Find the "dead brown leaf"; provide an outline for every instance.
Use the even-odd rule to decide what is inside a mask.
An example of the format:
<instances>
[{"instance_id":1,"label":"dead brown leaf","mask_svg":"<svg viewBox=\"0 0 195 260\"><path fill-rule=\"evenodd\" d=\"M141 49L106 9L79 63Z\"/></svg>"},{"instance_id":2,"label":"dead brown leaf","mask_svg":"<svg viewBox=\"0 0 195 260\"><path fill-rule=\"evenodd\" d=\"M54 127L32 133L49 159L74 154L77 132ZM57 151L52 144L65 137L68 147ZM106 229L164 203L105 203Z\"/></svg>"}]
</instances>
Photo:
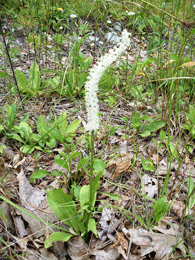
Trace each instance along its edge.
<instances>
[{"instance_id":1,"label":"dead brown leaf","mask_svg":"<svg viewBox=\"0 0 195 260\"><path fill-rule=\"evenodd\" d=\"M183 201L179 201L175 200L171 208L171 212L177 215L180 219L184 216L183 214L184 208L185 210L185 205Z\"/></svg>"},{"instance_id":2,"label":"dead brown leaf","mask_svg":"<svg viewBox=\"0 0 195 260\"><path fill-rule=\"evenodd\" d=\"M176 236L173 236L164 234L156 233L139 228L137 229L129 229L123 228L122 231L124 232L125 236L129 238L133 244L138 246L142 249L137 249L137 253L142 257L143 257L151 253L151 252L155 252L155 259L158 260L168 260L171 252L175 245L177 244L178 240ZM177 246L182 252L185 256L185 249L182 244L177 245Z\"/></svg>"},{"instance_id":3,"label":"dead brown leaf","mask_svg":"<svg viewBox=\"0 0 195 260\"><path fill-rule=\"evenodd\" d=\"M122 157L118 157L111 162L106 168L114 167L114 172L112 176L112 180L113 179L116 177L117 177L123 172L127 171L131 164L131 160L130 160L128 155L126 153L126 155Z\"/></svg>"}]
</instances>

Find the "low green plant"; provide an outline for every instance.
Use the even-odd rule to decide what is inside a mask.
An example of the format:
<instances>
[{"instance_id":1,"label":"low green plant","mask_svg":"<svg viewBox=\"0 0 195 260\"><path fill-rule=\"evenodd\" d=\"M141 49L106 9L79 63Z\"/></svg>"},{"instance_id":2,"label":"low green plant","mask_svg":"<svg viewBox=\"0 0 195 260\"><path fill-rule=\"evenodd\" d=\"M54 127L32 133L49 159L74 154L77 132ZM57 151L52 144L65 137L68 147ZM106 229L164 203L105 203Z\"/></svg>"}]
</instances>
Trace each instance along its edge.
<instances>
[{"instance_id":1,"label":"low green plant","mask_svg":"<svg viewBox=\"0 0 195 260\"><path fill-rule=\"evenodd\" d=\"M99 172L94 179L89 185L85 185L81 187L78 191L78 201L75 202L71 195L64 193L62 189L47 190L47 199L48 203L52 210L61 221L65 224L73 228L77 235L80 235L83 239L87 241L88 237L89 231L92 231L97 236L96 224L95 220L92 215L95 206L97 190L99 189L99 181L102 175L102 172ZM45 246L48 247L55 241L59 240L59 232L50 235L45 242ZM68 236L67 240L70 238L68 233L64 232L60 235L66 238Z\"/></svg>"},{"instance_id":2,"label":"low green plant","mask_svg":"<svg viewBox=\"0 0 195 260\"><path fill-rule=\"evenodd\" d=\"M26 93L32 96L34 96L38 94L41 89L41 77L39 67L37 63L35 62L34 61L30 68L29 75L29 81L23 72L19 70L15 70L15 73L19 88L22 93Z\"/></svg>"},{"instance_id":3,"label":"low green plant","mask_svg":"<svg viewBox=\"0 0 195 260\"><path fill-rule=\"evenodd\" d=\"M141 161L143 169L149 171L154 172L155 168L151 159L144 159L142 156Z\"/></svg>"},{"instance_id":4,"label":"low green plant","mask_svg":"<svg viewBox=\"0 0 195 260\"><path fill-rule=\"evenodd\" d=\"M193 178L190 176L188 180L188 186L187 199L187 203L188 209L192 209L194 207L195 203L195 184Z\"/></svg>"},{"instance_id":5,"label":"low green plant","mask_svg":"<svg viewBox=\"0 0 195 260\"><path fill-rule=\"evenodd\" d=\"M84 36L80 39L76 39L72 47L71 55L72 59L72 64L69 69L65 69L65 72L64 72L62 85L60 90L60 94L73 96L82 97L84 93L83 88L85 83L87 79L89 66L92 62L92 58L90 57L85 58L83 54L80 50L81 44L84 40ZM87 33L85 37L88 35ZM77 36L75 35L75 37L79 37Z\"/></svg>"},{"instance_id":6,"label":"low green plant","mask_svg":"<svg viewBox=\"0 0 195 260\"><path fill-rule=\"evenodd\" d=\"M42 82L41 75L45 73L50 72L52 72L47 69L44 69L40 71L39 67L37 63L38 62L33 62L30 68L29 73L29 81L28 79L23 72L19 70L15 70L15 73L17 81L20 91L34 97L35 96L43 94L43 92L42 90L47 88L50 86L52 87L50 88L56 91L56 89L60 83L60 79L59 76L55 76L52 78L48 78Z\"/></svg>"},{"instance_id":7,"label":"low green plant","mask_svg":"<svg viewBox=\"0 0 195 260\"><path fill-rule=\"evenodd\" d=\"M3 116L3 112L1 108L0 113L1 111L2 115L0 118L0 133L6 134L10 134L15 122L17 112L17 108L15 103L14 103L10 106L6 103L4 107L4 108L6 112L6 116Z\"/></svg>"},{"instance_id":8,"label":"low green plant","mask_svg":"<svg viewBox=\"0 0 195 260\"><path fill-rule=\"evenodd\" d=\"M40 138L40 136L36 134L34 134L31 128L27 122L21 121L18 126L14 126L14 133L11 134L10 137L11 138L20 142L24 144L20 147L21 152L25 153L32 153L35 149L40 150L42 150L41 145L39 142ZM37 142L37 145L34 144Z\"/></svg>"},{"instance_id":9,"label":"low green plant","mask_svg":"<svg viewBox=\"0 0 195 260\"><path fill-rule=\"evenodd\" d=\"M131 123L130 129L135 128L138 134L143 137L147 137L151 135L153 133L165 126L165 124L166 124L164 120L153 120L153 119L149 117L144 115L140 116L139 113L135 112L133 112L131 118ZM145 122L147 123L143 123L143 119Z\"/></svg>"},{"instance_id":10,"label":"low green plant","mask_svg":"<svg viewBox=\"0 0 195 260\"><path fill-rule=\"evenodd\" d=\"M97 236L96 223L92 213L95 207L97 190L99 189L99 181L106 166L104 162L98 159L94 159L94 150L92 147L91 159L88 157L81 158L78 163L76 172L74 177L72 176L71 167L74 158L80 157L82 155L78 152L74 151L69 154L62 152L55 157L55 161L58 165L67 170L71 177L71 186L69 190L70 195L65 193L64 193L62 189L47 190L47 200L49 205L52 210L61 221L68 226L73 228L76 234L81 236L84 240L88 240L89 231L91 231ZM68 232L60 232L58 231L48 236L45 242L45 248L49 247L53 242L58 241L66 241L70 239L73 235ZM76 183L78 173L81 169L81 174L84 172L88 174L88 169L90 166L90 172L89 176L90 180L90 184L81 187ZM44 170L38 170L31 175L30 181L33 181L38 178L42 178L48 175L52 175L50 173ZM59 175L65 176L59 171L57 171L52 174L54 176ZM91 140L91 145L95 146L94 145L94 137L92 133ZM94 176L95 173L95 177L92 179L92 175Z\"/></svg>"}]
</instances>

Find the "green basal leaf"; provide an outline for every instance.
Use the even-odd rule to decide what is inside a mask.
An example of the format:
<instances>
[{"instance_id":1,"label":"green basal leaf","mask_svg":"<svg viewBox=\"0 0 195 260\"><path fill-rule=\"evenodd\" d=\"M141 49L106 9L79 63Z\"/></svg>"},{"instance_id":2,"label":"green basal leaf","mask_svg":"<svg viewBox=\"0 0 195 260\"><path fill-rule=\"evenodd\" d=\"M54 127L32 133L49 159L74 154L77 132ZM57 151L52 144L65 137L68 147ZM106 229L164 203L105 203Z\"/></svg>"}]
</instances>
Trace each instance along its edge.
<instances>
[{"instance_id":1,"label":"green basal leaf","mask_svg":"<svg viewBox=\"0 0 195 260\"><path fill-rule=\"evenodd\" d=\"M143 137L147 137L151 135L151 132L147 130L143 130L139 135Z\"/></svg>"},{"instance_id":2,"label":"green basal leaf","mask_svg":"<svg viewBox=\"0 0 195 260\"><path fill-rule=\"evenodd\" d=\"M20 134L22 131L24 135L22 136L26 139L24 140L28 140L30 137L32 133L32 130L30 126L25 122L20 122L19 127Z\"/></svg>"},{"instance_id":3,"label":"green basal leaf","mask_svg":"<svg viewBox=\"0 0 195 260\"><path fill-rule=\"evenodd\" d=\"M77 167L77 173L79 169L80 170L82 168L89 162L90 158L91 157L84 157L80 159L78 164Z\"/></svg>"},{"instance_id":4,"label":"green basal leaf","mask_svg":"<svg viewBox=\"0 0 195 260\"><path fill-rule=\"evenodd\" d=\"M47 237L44 244L45 248L47 248L51 246L53 242L60 241L65 242L69 240L73 235L69 233L61 232L57 231L59 232L52 233L48 238Z\"/></svg>"},{"instance_id":5,"label":"green basal leaf","mask_svg":"<svg viewBox=\"0 0 195 260\"><path fill-rule=\"evenodd\" d=\"M3 125L0 125L0 131L1 133L4 129Z\"/></svg>"},{"instance_id":6,"label":"green basal leaf","mask_svg":"<svg viewBox=\"0 0 195 260\"><path fill-rule=\"evenodd\" d=\"M18 85L20 90L24 91L22 92L26 91L27 87L28 89L29 82L27 78L23 72L19 70L15 70L15 74Z\"/></svg>"},{"instance_id":7,"label":"green basal leaf","mask_svg":"<svg viewBox=\"0 0 195 260\"><path fill-rule=\"evenodd\" d=\"M54 148L56 146L56 142L55 139L51 139L50 141L46 142L47 146L51 148Z\"/></svg>"},{"instance_id":8,"label":"green basal leaf","mask_svg":"<svg viewBox=\"0 0 195 260\"><path fill-rule=\"evenodd\" d=\"M190 176L188 182L188 189L187 196L189 199L189 203L188 201L189 205L190 210L195 204L195 192L194 194L190 194L194 191L194 186L195 186L193 178Z\"/></svg>"},{"instance_id":9,"label":"green basal leaf","mask_svg":"<svg viewBox=\"0 0 195 260\"><path fill-rule=\"evenodd\" d=\"M57 122L58 122L57 126L58 126L61 133L62 134L64 134L66 130L67 124L67 116L65 111L64 110L58 119Z\"/></svg>"},{"instance_id":10,"label":"green basal leaf","mask_svg":"<svg viewBox=\"0 0 195 260\"><path fill-rule=\"evenodd\" d=\"M4 149L8 148L4 145L1 145L0 143L0 153L2 154Z\"/></svg>"},{"instance_id":11,"label":"green basal leaf","mask_svg":"<svg viewBox=\"0 0 195 260\"><path fill-rule=\"evenodd\" d=\"M69 167L67 162L64 160L60 158L60 155L56 155L54 159L54 160L57 164L65 169L67 169L69 172Z\"/></svg>"},{"instance_id":12,"label":"green basal leaf","mask_svg":"<svg viewBox=\"0 0 195 260\"><path fill-rule=\"evenodd\" d=\"M189 113L186 113L186 115L188 118L193 124L194 126L195 124L195 107L191 105L189 105Z\"/></svg>"},{"instance_id":13,"label":"green basal leaf","mask_svg":"<svg viewBox=\"0 0 195 260\"><path fill-rule=\"evenodd\" d=\"M96 199L96 192L93 192L92 196L92 200L90 204L90 200L90 187L89 185L85 185L82 187L81 188L79 196L80 205L82 214L83 217L85 212L85 211L89 214L91 213L93 206L94 207ZM89 208L89 207L91 204L92 208Z\"/></svg>"},{"instance_id":14,"label":"green basal leaf","mask_svg":"<svg viewBox=\"0 0 195 260\"><path fill-rule=\"evenodd\" d=\"M142 165L144 170L148 170L154 172L155 168L151 159L143 159L143 158L142 156L141 161Z\"/></svg>"},{"instance_id":15,"label":"green basal leaf","mask_svg":"<svg viewBox=\"0 0 195 260\"><path fill-rule=\"evenodd\" d=\"M150 131L151 132L155 132L161 128L164 127L165 123L165 121L163 120L159 120L161 121L154 121L150 123L146 126L144 130Z\"/></svg>"},{"instance_id":16,"label":"green basal leaf","mask_svg":"<svg viewBox=\"0 0 195 260\"><path fill-rule=\"evenodd\" d=\"M74 121L68 125L68 126L65 133L67 135L71 134L75 132L79 126L79 125L81 122L80 118L79 120Z\"/></svg>"},{"instance_id":17,"label":"green basal leaf","mask_svg":"<svg viewBox=\"0 0 195 260\"><path fill-rule=\"evenodd\" d=\"M76 151L75 151L71 153L69 157L69 161L70 160L77 157L81 156L81 153Z\"/></svg>"},{"instance_id":18,"label":"green basal leaf","mask_svg":"<svg viewBox=\"0 0 195 260\"><path fill-rule=\"evenodd\" d=\"M97 190L98 190L100 185L99 182L100 179L103 173L103 171L102 171L98 172L98 173L92 183L92 195L93 197L96 196L95 194Z\"/></svg>"},{"instance_id":19,"label":"green basal leaf","mask_svg":"<svg viewBox=\"0 0 195 260\"><path fill-rule=\"evenodd\" d=\"M166 197L162 197L158 199L154 205L152 205L153 209L153 215L152 213L153 222L156 223L157 223L161 221L164 215L168 209L170 205L169 204Z\"/></svg>"},{"instance_id":20,"label":"green basal leaf","mask_svg":"<svg viewBox=\"0 0 195 260\"><path fill-rule=\"evenodd\" d=\"M178 156L177 147L175 146L174 145L171 141L169 144L169 145L172 155L178 160L179 160Z\"/></svg>"},{"instance_id":21,"label":"green basal leaf","mask_svg":"<svg viewBox=\"0 0 195 260\"><path fill-rule=\"evenodd\" d=\"M17 134L13 133L15 134L12 134L12 138L20 142L25 143L23 139Z\"/></svg>"},{"instance_id":22,"label":"green basal leaf","mask_svg":"<svg viewBox=\"0 0 195 260\"><path fill-rule=\"evenodd\" d=\"M100 159L94 159L94 168L97 172L101 172L105 170L106 165L104 161Z\"/></svg>"},{"instance_id":23,"label":"green basal leaf","mask_svg":"<svg viewBox=\"0 0 195 260\"><path fill-rule=\"evenodd\" d=\"M95 219L91 217L90 216L88 223L88 232L91 231L96 235L94 236L97 236L97 232Z\"/></svg>"},{"instance_id":24,"label":"green basal leaf","mask_svg":"<svg viewBox=\"0 0 195 260\"><path fill-rule=\"evenodd\" d=\"M51 173L50 173L45 170L39 170L35 171L35 172L31 174L30 178L30 182L32 182L37 179L46 177L47 175L51 175Z\"/></svg>"},{"instance_id":25,"label":"green basal leaf","mask_svg":"<svg viewBox=\"0 0 195 260\"><path fill-rule=\"evenodd\" d=\"M133 112L131 118L132 125L133 124L139 122L141 120L140 116L137 112Z\"/></svg>"},{"instance_id":26,"label":"green basal leaf","mask_svg":"<svg viewBox=\"0 0 195 260\"><path fill-rule=\"evenodd\" d=\"M161 142L165 141L166 135L166 134L161 128L160 135Z\"/></svg>"},{"instance_id":27,"label":"green basal leaf","mask_svg":"<svg viewBox=\"0 0 195 260\"><path fill-rule=\"evenodd\" d=\"M61 221L65 224L72 227L78 235L84 231L85 229L82 222L81 221L77 211L76 206L70 195L68 195L61 190L63 189L56 189L56 187L53 191L49 190L47 190L47 200L49 205L52 210Z\"/></svg>"},{"instance_id":28,"label":"green basal leaf","mask_svg":"<svg viewBox=\"0 0 195 260\"><path fill-rule=\"evenodd\" d=\"M61 151L59 151L59 154L66 160L68 160L68 155L65 153Z\"/></svg>"},{"instance_id":29,"label":"green basal leaf","mask_svg":"<svg viewBox=\"0 0 195 260\"><path fill-rule=\"evenodd\" d=\"M41 82L39 67L37 63L35 62L33 62L30 68L29 75L30 83L30 87L33 92L35 92L32 94L37 94L35 93L39 90Z\"/></svg>"},{"instance_id":30,"label":"green basal leaf","mask_svg":"<svg viewBox=\"0 0 195 260\"><path fill-rule=\"evenodd\" d=\"M183 34L180 26L178 24L177 28L178 34L181 41L183 41Z\"/></svg>"},{"instance_id":31,"label":"green basal leaf","mask_svg":"<svg viewBox=\"0 0 195 260\"><path fill-rule=\"evenodd\" d=\"M21 152L25 154L29 153L29 154L33 152L35 148L36 147L33 147L29 145L23 145L20 149Z\"/></svg>"},{"instance_id":32,"label":"green basal leaf","mask_svg":"<svg viewBox=\"0 0 195 260\"><path fill-rule=\"evenodd\" d=\"M63 135L57 130L50 127L47 128L47 129L51 136L56 140L62 143L63 143Z\"/></svg>"},{"instance_id":33,"label":"green basal leaf","mask_svg":"<svg viewBox=\"0 0 195 260\"><path fill-rule=\"evenodd\" d=\"M39 117L37 121L37 130L41 137L43 137L47 132L46 128L47 130L47 123L44 115L43 115Z\"/></svg>"}]
</instances>

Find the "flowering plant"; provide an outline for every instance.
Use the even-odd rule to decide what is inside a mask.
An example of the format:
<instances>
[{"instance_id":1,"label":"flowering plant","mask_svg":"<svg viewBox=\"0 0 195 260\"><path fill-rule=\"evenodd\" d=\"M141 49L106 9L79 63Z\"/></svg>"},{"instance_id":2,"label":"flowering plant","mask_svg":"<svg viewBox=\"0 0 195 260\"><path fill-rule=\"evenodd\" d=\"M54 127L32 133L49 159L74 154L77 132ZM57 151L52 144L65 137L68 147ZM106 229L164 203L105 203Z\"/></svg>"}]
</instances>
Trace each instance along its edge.
<instances>
[{"instance_id":1,"label":"flowering plant","mask_svg":"<svg viewBox=\"0 0 195 260\"><path fill-rule=\"evenodd\" d=\"M130 33L128 33L126 29L122 32L122 36L120 44L112 49L106 54L100 58L100 59L94 67L90 70L89 75L87 78L88 80L85 84L85 101L88 118L88 122L86 128L86 130L92 131L93 130L97 130L99 127L99 123L98 112L99 110L97 94L99 81L107 68L115 61L117 60L122 53L126 50L130 43L130 41L129 37Z\"/></svg>"}]
</instances>

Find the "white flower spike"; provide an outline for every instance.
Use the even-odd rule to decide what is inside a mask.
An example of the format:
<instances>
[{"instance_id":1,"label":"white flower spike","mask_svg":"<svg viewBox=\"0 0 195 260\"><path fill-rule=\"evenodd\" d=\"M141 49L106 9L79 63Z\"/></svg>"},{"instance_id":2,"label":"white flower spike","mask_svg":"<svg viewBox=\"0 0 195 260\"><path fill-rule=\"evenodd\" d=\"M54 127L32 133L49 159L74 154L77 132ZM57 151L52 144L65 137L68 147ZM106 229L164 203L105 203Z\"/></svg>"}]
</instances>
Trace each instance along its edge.
<instances>
[{"instance_id":1,"label":"white flower spike","mask_svg":"<svg viewBox=\"0 0 195 260\"><path fill-rule=\"evenodd\" d=\"M130 44L130 33L127 32L127 30L123 30L121 40L119 46L116 46L106 54L100 58L96 65L90 69L89 76L86 78L88 79L86 83L85 84L85 101L88 119L87 125L86 126L86 130L92 131L93 130L97 130L99 127L99 119L98 115L99 109L97 93L98 91L98 85L99 81L107 68L115 61L116 61L123 52L127 49Z\"/></svg>"}]
</instances>

